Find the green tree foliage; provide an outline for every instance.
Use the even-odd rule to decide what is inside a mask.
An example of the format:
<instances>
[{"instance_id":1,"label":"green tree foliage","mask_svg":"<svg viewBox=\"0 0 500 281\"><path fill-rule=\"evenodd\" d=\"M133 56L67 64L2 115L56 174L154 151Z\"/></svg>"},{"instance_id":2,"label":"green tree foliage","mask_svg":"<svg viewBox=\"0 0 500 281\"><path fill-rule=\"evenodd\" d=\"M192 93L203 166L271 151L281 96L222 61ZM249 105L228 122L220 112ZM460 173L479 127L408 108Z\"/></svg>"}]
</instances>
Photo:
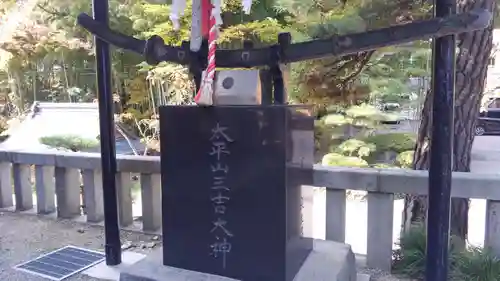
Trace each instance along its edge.
<instances>
[{"instance_id":1,"label":"green tree foliage","mask_svg":"<svg viewBox=\"0 0 500 281\"><path fill-rule=\"evenodd\" d=\"M392 81L387 81L390 74L395 74L398 70L393 68L394 62L404 60L405 56L400 54L400 50L380 50L376 52L366 52L340 57L334 57L302 63L292 70L291 91L291 96L301 102L315 104L321 114L323 109L331 104L352 105L357 104L361 101L369 101L370 93L380 88L380 83L388 83L393 86L398 85L400 94L404 88L402 83L406 82L408 75L401 74ZM395 24L426 17L429 13L430 6L419 1L414 1L402 3L401 1L379 1L375 0L366 2L348 1L346 5L329 5L322 1L317 2L299 1L304 5L312 5L304 10L310 11L309 16L317 20L309 20L307 27L308 31L306 35L311 39L331 37L333 35L342 35ZM387 61L385 74L377 73L377 65ZM391 73L387 73L390 68L395 69Z\"/></svg>"},{"instance_id":2,"label":"green tree foliage","mask_svg":"<svg viewBox=\"0 0 500 281\"><path fill-rule=\"evenodd\" d=\"M419 41L405 46L388 47L375 53L370 61L360 75L360 79L369 85L372 100L377 100L381 102L389 102L398 103L408 98L408 94L415 92L408 83L409 79L414 78L427 77L431 66L430 61L431 50L428 42Z\"/></svg>"},{"instance_id":3,"label":"green tree foliage","mask_svg":"<svg viewBox=\"0 0 500 281\"><path fill-rule=\"evenodd\" d=\"M16 94L27 100L31 100L30 92L38 92L40 88L49 91L48 96L71 100L71 96L66 91L71 87L87 88L94 92L96 86L90 81L82 79L82 69L89 69L93 67L93 41L91 35L76 24L76 16L81 12L91 12L90 1L82 1L45 0L40 2L30 16L31 22L0 47L13 54L9 67L9 72L19 85L10 92L27 92ZM402 9L393 9L391 14L386 13L389 6L404 5L400 3L387 3L377 0L364 2L350 0L347 4L337 1L262 0L254 2L251 15L243 15L240 1L233 0L224 2L223 11L224 24L221 31L220 44L227 48L240 47L243 40L252 40L257 46L275 43L278 33L286 31L291 32L295 41L300 41L362 31L403 21L401 15L410 15L420 17L427 12L423 3L407 5ZM368 65L374 53L370 52L343 57L301 63L293 66L290 84L290 96L300 101L312 102L320 101L325 105L333 102L350 104L368 97L371 87L382 87L377 83L362 83L363 74L373 76L378 75L375 65ZM162 36L167 44L177 45L189 38L190 18L190 2L181 20L181 29L176 31L169 19L170 5L151 4L138 0L110 0L111 27L123 33L143 38L156 34ZM148 72L152 69L141 66L137 67L141 60L138 56L125 52L113 50L113 67L116 92L123 97L128 96L124 93L128 78L134 79L138 68ZM36 69L37 74L27 80L19 74ZM42 64L45 72L50 73L52 77L37 77ZM161 73L180 70L161 65ZM49 66L59 66L55 71ZM396 68L392 73L401 73Z\"/></svg>"},{"instance_id":4,"label":"green tree foliage","mask_svg":"<svg viewBox=\"0 0 500 281\"><path fill-rule=\"evenodd\" d=\"M94 65L93 37L76 23L76 17L81 12L91 13L91 1L41 0L28 16L26 21L0 48L11 54L4 73L0 74L0 96L17 107L20 113L35 100L85 102L97 99ZM261 0L255 1L250 15L243 14L240 0L223 1L223 23L218 44L223 48L240 48L244 40L251 40L257 47L276 43L279 32L290 32L295 42L358 32L425 17L429 10L427 3L416 1L412 2L372 0L368 1L353 0L345 3L338 1ZM422 68L426 64L409 62L420 61L413 53L423 48L420 42L401 48L388 48L375 52L365 52L342 57L333 57L291 65L287 88L292 102L301 102L315 105L318 115L341 114L348 123L362 122L356 126L371 127L367 123L380 121L375 114L368 114L364 117L357 116L354 107L371 99L405 93L408 78L425 74ZM112 72L114 99L120 102L127 115L127 119L150 119L153 123L157 115L156 106L167 103L181 104L190 102L194 92L194 83L184 67L163 63L154 67L146 65L140 56L112 48ZM139 38L147 38L152 35L160 35L167 44L178 45L189 37L191 19L190 0L180 21L181 29L175 31L169 18L170 4L152 4L142 0L109 0L111 28ZM338 111L330 110L334 104Z\"/></svg>"}]
</instances>

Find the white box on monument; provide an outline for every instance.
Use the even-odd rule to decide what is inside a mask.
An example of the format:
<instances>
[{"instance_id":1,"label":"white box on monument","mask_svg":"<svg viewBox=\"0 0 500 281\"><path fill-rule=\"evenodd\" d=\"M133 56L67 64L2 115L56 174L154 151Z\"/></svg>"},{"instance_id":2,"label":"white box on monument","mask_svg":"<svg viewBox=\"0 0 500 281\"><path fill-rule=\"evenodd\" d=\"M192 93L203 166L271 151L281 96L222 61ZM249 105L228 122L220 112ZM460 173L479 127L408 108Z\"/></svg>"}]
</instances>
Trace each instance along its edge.
<instances>
[{"instance_id":1,"label":"white box on monument","mask_svg":"<svg viewBox=\"0 0 500 281\"><path fill-rule=\"evenodd\" d=\"M258 70L224 70L216 72L216 76L214 90L214 105L244 105L261 104L262 98L260 77Z\"/></svg>"}]
</instances>

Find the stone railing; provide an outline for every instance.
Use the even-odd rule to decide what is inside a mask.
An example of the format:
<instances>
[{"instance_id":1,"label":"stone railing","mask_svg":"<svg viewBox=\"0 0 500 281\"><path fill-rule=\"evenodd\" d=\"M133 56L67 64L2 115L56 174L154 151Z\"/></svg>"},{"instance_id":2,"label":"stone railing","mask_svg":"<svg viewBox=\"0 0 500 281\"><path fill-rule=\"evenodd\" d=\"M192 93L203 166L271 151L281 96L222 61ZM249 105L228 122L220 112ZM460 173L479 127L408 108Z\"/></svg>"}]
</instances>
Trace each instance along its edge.
<instances>
[{"instance_id":1,"label":"stone railing","mask_svg":"<svg viewBox=\"0 0 500 281\"><path fill-rule=\"evenodd\" d=\"M82 216L87 222L98 223L103 222L103 206L101 162L99 154L91 153L59 153L55 154L45 153L11 152L1 151L0 156L0 208L12 208L17 211L35 211L39 214L57 214L58 218L71 219ZM142 209L142 230L148 232L157 232L161 226L161 199L160 166L159 157L143 156L120 156L117 160L117 182L118 212L120 227L135 227L140 224L134 221L132 190L134 186L140 186L140 198ZM82 204L85 211L83 217Z\"/></svg>"},{"instance_id":2,"label":"stone railing","mask_svg":"<svg viewBox=\"0 0 500 281\"><path fill-rule=\"evenodd\" d=\"M101 223L103 219L102 175L100 169L100 155L91 153L56 153L0 152L0 209L11 210L49 215L54 214L59 218L69 219L82 218L91 223ZM367 191L367 266L386 270L390 269L393 243L393 231L394 194L427 194L427 171L420 171L389 169L365 169L315 166L314 181L313 186L326 187L325 238L332 241L345 242L346 224L346 190L358 190ZM161 193L159 157L143 156L118 156L117 163L118 208L120 227L139 230L157 234L161 227ZM453 173L452 197L487 199L485 245L500 257L500 214L500 175L463 173ZM142 214L140 222L134 220L132 190L138 186ZM83 197L80 191L83 185ZM86 207L82 213L82 205Z\"/></svg>"},{"instance_id":3,"label":"stone railing","mask_svg":"<svg viewBox=\"0 0 500 281\"><path fill-rule=\"evenodd\" d=\"M367 263L369 267L389 270L391 265L393 238L393 230L394 194L405 194L428 195L428 172L411 170L395 169L370 169L315 166L314 185L326 187L326 204L325 239L341 242L345 242L346 190L356 190L367 191ZM454 172L452 183L452 197L463 198L487 199L485 236L484 245L492 250L500 258L500 175Z\"/></svg>"}]
</instances>

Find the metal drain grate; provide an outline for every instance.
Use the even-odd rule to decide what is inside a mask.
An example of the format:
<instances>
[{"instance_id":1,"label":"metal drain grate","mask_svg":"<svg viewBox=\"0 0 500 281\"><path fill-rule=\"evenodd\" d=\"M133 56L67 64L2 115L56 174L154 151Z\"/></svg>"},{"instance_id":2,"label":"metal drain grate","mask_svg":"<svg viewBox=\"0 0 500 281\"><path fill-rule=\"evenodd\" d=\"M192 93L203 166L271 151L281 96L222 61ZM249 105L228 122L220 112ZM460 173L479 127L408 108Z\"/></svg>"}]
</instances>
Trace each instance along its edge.
<instances>
[{"instance_id":1,"label":"metal drain grate","mask_svg":"<svg viewBox=\"0 0 500 281\"><path fill-rule=\"evenodd\" d=\"M67 246L62 248L41 256L35 259L18 265L14 267L15 269L43 277L49 279L59 281L71 276L96 264L104 260L105 256L103 253L98 252L72 246Z\"/></svg>"}]
</instances>

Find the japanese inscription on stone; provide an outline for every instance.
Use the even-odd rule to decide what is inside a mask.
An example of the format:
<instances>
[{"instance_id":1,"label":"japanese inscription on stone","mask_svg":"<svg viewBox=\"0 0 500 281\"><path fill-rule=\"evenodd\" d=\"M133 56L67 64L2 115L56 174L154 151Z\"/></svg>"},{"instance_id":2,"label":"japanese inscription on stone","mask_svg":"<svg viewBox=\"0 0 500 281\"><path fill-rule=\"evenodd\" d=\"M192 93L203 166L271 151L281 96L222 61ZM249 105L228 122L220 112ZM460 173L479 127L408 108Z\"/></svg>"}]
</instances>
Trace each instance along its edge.
<instances>
[{"instance_id":1,"label":"japanese inscription on stone","mask_svg":"<svg viewBox=\"0 0 500 281\"><path fill-rule=\"evenodd\" d=\"M214 258L221 259L222 267L224 270L226 267L226 260L231 251L232 246L231 239L234 235L230 230L230 226L226 220L225 215L228 210L226 204L231 200L230 195L231 190L226 181L229 175L229 167L225 159L230 156L229 144L235 141L229 136L228 128L223 126L218 121L212 129L212 133L210 138L211 148L209 154L212 158L212 163L210 167L211 171L212 179L210 200L213 206L213 210L214 218L212 222L212 228L209 232L213 235L214 241L210 246L210 253Z\"/></svg>"}]
</instances>

